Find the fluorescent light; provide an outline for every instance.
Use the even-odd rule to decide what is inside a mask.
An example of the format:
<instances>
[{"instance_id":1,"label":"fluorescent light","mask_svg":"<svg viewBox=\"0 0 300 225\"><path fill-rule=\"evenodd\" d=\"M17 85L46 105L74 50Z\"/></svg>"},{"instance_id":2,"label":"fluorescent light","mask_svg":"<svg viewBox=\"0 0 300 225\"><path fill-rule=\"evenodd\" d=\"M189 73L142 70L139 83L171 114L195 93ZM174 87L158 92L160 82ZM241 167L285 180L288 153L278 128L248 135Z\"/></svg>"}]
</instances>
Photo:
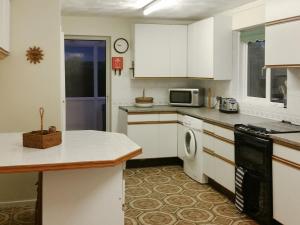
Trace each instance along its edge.
<instances>
[{"instance_id":1,"label":"fluorescent light","mask_svg":"<svg viewBox=\"0 0 300 225\"><path fill-rule=\"evenodd\" d=\"M160 9L167 8L174 5L176 2L176 0L157 0L155 1L154 1L144 9L143 14L146 16L154 12L155 11L162 10Z\"/></svg>"},{"instance_id":2,"label":"fluorescent light","mask_svg":"<svg viewBox=\"0 0 300 225\"><path fill-rule=\"evenodd\" d=\"M138 1L134 4L134 8L140 9L144 7L153 1L154 0L136 0Z\"/></svg>"}]
</instances>

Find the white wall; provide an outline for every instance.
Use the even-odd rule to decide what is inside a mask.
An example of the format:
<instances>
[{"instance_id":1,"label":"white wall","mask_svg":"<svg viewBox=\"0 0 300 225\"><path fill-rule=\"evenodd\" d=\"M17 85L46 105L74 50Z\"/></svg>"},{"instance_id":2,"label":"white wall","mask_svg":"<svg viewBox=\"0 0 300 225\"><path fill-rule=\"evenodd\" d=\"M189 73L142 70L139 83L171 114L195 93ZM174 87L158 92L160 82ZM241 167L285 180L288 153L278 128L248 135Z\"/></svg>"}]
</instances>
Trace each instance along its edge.
<instances>
[{"instance_id":1,"label":"white wall","mask_svg":"<svg viewBox=\"0 0 300 225\"><path fill-rule=\"evenodd\" d=\"M148 23L169 23L167 24L189 23L189 21L165 21L133 20L121 18L99 17L75 16L63 16L62 21L63 32L67 35L76 35L100 37L111 37L111 56L124 56L124 69L121 76L115 76L113 70L111 73L112 85L111 83L112 97L111 95L112 103L112 130L117 132L118 122L118 109L119 105L130 105L134 103L134 98L142 95L142 89L146 87L146 95L154 97L155 104L167 104L168 88L173 87L183 87L187 85L187 81L184 79L160 79L159 81L156 79L132 79L132 73L129 69L131 65L133 50L133 24L141 22ZM117 54L113 49L113 42L120 37L126 38L130 43L130 49L124 54Z\"/></svg>"},{"instance_id":2,"label":"white wall","mask_svg":"<svg viewBox=\"0 0 300 225\"><path fill-rule=\"evenodd\" d=\"M0 100L1 104L0 115L0 132L5 132L28 131L39 129L39 118L38 109L41 105L45 107L45 126L54 125L59 128L61 123L60 116L60 49L59 45L60 33L60 7L59 0L11 0L11 49L10 56L0 62ZM35 198L35 190L36 174L23 174L3 175L0 175L0 202ZM33 46L38 46L42 48L45 54L44 59L40 64L34 65L26 61L26 50Z\"/></svg>"}]
</instances>

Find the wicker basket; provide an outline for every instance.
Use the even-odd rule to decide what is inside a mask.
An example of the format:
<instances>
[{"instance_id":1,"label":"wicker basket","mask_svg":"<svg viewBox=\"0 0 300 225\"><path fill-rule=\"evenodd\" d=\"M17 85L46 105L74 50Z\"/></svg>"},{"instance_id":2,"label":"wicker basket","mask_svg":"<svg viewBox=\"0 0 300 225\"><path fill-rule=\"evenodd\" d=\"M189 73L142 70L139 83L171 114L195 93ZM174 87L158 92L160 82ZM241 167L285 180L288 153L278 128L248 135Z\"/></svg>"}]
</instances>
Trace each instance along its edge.
<instances>
[{"instance_id":1,"label":"wicker basket","mask_svg":"<svg viewBox=\"0 0 300 225\"><path fill-rule=\"evenodd\" d=\"M23 133L23 146L26 147L42 149L44 149L59 145L62 143L62 133L59 131L55 131L57 132L50 133L46 130L42 131L44 132L38 131L34 131L27 133Z\"/></svg>"}]
</instances>

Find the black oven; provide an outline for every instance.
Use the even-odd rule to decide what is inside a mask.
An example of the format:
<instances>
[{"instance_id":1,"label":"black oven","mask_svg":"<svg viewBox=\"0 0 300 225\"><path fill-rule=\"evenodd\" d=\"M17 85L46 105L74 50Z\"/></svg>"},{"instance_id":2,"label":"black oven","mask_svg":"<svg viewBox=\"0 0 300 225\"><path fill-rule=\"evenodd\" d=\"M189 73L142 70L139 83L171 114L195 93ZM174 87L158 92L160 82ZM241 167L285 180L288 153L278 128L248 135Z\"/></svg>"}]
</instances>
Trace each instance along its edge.
<instances>
[{"instance_id":1,"label":"black oven","mask_svg":"<svg viewBox=\"0 0 300 225\"><path fill-rule=\"evenodd\" d=\"M272 189L272 139L266 136L258 135L244 130L242 125L235 127L235 154L236 172L238 168L244 169L245 173L243 179L243 188L242 192L243 198L243 211L261 224L267 225L272 224L273 216Z\"/></svg>"}]
</instances>

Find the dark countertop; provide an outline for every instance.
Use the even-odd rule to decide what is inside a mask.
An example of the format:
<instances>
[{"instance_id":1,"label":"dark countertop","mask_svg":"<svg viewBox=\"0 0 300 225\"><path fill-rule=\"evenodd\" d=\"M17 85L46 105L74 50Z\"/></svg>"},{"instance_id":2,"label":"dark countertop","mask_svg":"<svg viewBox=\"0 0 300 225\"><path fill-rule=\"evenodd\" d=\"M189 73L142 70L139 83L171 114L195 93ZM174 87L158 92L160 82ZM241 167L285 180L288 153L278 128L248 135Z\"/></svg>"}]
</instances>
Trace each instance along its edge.
<instances>
[{"instance_id":1,"label":"dark countertop","mask_svg":"<svg viewBox=\"0 0 300 225\"><path fill-rule=\"evenodd\" d=\"M231 114L223 113L215 109L211 109L203 107L199 108L187 107L177 107L165 105L160 106L154 106L150 108L141 108L133 106L119 106L120 109L129 113L142 113L176 112L180 114L187 115L204 120L204 121L224 127L229 129L233 129L235 124L249 124L267 122L274 122L274 120L243 114L238 113L236 114ZM290 133L288 134L277 134L271 136L275 143L299 150L300 150L300 133Z\"/></svg>"},{"instance_id":2,"label":"dark countertop","mask_svg":"<svg viewBox=\"0 0 300 225\"><path fill-rule=\"evenodd\" d=\"M175 112L186 115L201 119L205 121L231 129L233 129L235 124L243 124L256 123L267 122L274 121L269 119L258 117L237 113L223 113L215 109L211 109L203 107L199 108L185 107L161 106L154 106L150 108L140 108L133 106L120 106L119 108L129 113L141 113L146 112L144 113L155 112Z\"/></svg>"}]
</instances>

